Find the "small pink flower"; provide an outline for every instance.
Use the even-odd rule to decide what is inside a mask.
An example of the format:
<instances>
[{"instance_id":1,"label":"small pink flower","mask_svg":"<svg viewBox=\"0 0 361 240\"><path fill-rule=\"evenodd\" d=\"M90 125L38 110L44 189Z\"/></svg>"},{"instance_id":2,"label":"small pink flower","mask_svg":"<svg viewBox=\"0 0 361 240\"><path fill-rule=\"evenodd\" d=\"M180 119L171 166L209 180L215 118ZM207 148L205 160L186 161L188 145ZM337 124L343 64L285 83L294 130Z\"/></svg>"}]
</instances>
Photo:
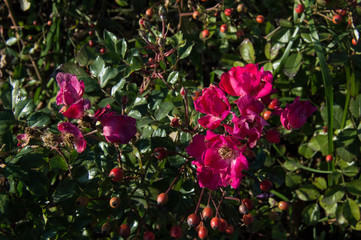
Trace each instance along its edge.
<instances>
[{"instance_id":1,"label":"small pink flower","mask_svg":"<svg viewBox=\"0 0 361 240\"><path fill-rule=\"evenodd\" d=\"M259 71L258 65L254 64L248 64L243 67L233 67L228 72L221 74L221 80L219 84L220 88L227 93L233 96L242 96L246 94L253 96L257 98L261 98L265 96L270 94L272 90L272 84L273 78L272 73L268 71L264 71L263 66Z\"/></svg>"},{"instance_id":2,"label":"small pink flower","mask_svg":"<svg viewBox=\"0 0 361 240\"><path fill-rule=\"evenodd\" d=\"M192 163L197 166L197 173L199 185L214 190L220 187L225 187L230 185L234 188L238 188L243 177L242 169L248 169L248 164L247 160L242 153L244 150L244 146L241 146L239 141L234 137L215 134L211 131L207 131L206 136L200 135L194 136L193 140L187 148L186 150L189 155L196 158Z\"/></svg>"},{"instance_id":3,"label":"small pink flower","mask_svg":"<svg viewBox=\"0 0 361 240\"><path fill-rule=\"evenodd\" d=\"M57 127L60 132L62 133L62 138L63 142L67 145L75 148L78 153L80 153L84 151L86 147L86 142L82 134L78 128L73 124L69 122L61 122L63 123L59 123Z\"/></svg>"},{"instance_id":4,"label":"small pink flower","mask_svg":"<svg viewBox=\"0 0 361 240\"><path fill-rule=\"evenodd\" d=\"M127 143L134 137L137 131L136 126L136 119L133 118L128 116L123 115L119 115L113 112L108 114L107 114L100 119L101 122L103 126L103 134L107 140L108 141L114 143L126 144Z\"/></svg>"},{"instance_id":5,"label":"small pink flower","mask_svg":"<svg viewBox=\"0 0 361 240\"><path fill-rule=\"evenodd\" d=\"M208 115L202 117L198 120L199 124L204 127L210 129L215 129L220 125L221 121L225 119L230 112L230 105L228 100L226 96L223 91L215 86L213 85L208 88L203 89L202 96L194 101L195 109L200 112Z\"/></svg>"},{"instance_id":6,"label":"small pink flower","mask_svg":"<svg viewBox=\"0 0 361 240\"><path fill-rule=\"evenodd\" d=\"M70 107L65 106L58 112L60 112L66 117L75 119L79 119L83 117L84 115L84 110L90 108L90 102L88 99L84 99L82 98L77 101L69 106Z\"/></svg>"},{"instance_id":7,"label":"small pink flower","mask_svg":"<svg viewBox=\"0 0 361 240\"><path fill-rule=\"evenodd\" d=\"M60 89L57 95L56 100L57 105L64 105L68 106L74 103L79 100L82 96L84 92L84 82L77 79L76 75L72 75L68 73L63 73L59 72L56 77L56 80L60 88Z\"/></svg>"},{"instance_id":8,"label":"small pink flower","mask_svg":"<svg viewBox=\"0 0 361 240\"><path fill-rule=\"evenodd\" d=\"M307 101L299 101L299 97L297 97L292 104L287 104L286 106L282 112L280 118L280 120L282 124L287 130L301 128L306 122L308 117L310 117L317 109L316 107L312 106L311 102Z\"/></svg>"}]
</instances>

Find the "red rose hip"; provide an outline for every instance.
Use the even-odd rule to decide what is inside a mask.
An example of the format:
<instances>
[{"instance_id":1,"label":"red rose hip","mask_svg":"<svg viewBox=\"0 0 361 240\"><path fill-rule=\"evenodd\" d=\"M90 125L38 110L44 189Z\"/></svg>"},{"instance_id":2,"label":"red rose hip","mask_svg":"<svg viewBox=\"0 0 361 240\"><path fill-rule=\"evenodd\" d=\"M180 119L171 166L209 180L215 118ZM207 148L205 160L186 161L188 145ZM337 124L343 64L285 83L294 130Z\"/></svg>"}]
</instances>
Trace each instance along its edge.
<instances>
[{"instance_id":1,"label":"red rose hip","mask_svg":"<svg viewBox=\"0 0 361 240\"><path fill-rule=\"evenodd\" d=\"M182 230L180 226L176 225L177 226L173 226L170 230L170 236L176 239L178 239L182 237Z\"/></svg>"},{"instance_id":2,"label":"red rose hip","mask_svg":"<svg viewBox=\"0 0 361 240\"><path fill-rule=\"evenodd\" d=\"M131 230L129 225L127 224L121 224L119 228L119 234L122 238L126 238L129 237L130 233L130 229Z\"/></svg>"},{"instance_id":3,"label":"red rose hip","mask_svg":"<svg viewBox=\"0 0 361 240\"><path fill-rule=\"evenodd\" d=\"M305 8L303 4L298 4L295 9L295 12L298 14L302 14L304 12Z\"/></svg>"},{"instance_id":4,"label":"red rose hip","mask_svg":"<svg viewBox=\"0 0 361 240\"><path fill-rule=\"evenodd\" d=\"M121 181L123 178L123 170L121 168L117 167L115 168L113 168L110 173L109 176L110 178L111 176L112 181L117 182Z\"/></svg>"},{"instance_id":5,"label":"red rose hip","mask_svg":"<svg viewBox=\"0 0 361 240\"><path fill-rule=\"evenodd\" d=\"M266 179L267 180L262 180L260 184L260 189L265 192L268 192L272 189L273 185L271 181Z\"/></svg>"}]
</instances>

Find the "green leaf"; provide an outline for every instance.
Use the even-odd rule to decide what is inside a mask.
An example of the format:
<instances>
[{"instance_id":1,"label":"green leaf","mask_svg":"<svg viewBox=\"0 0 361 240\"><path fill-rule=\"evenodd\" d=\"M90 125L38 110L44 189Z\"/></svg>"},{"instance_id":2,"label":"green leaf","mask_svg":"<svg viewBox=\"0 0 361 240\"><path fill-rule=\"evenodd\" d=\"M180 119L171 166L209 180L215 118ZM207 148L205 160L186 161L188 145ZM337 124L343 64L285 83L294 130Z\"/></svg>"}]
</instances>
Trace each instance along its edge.
<instances>
[{"instance_id":1,"label":"green leaf","mask_svg":"<svg viewBox=\"0 0 361 240\"><path fill-rule=\"evenodd\" d=\"M120 54L123 59L124 59L127 51L127 43L125 39L124 38L120 40L117 43L117 51L118 49L117 53Z\"/></svg>"},{"instance_id":2,"label":"green leaf","mask_svg":"<svg viewBox=\"0 0 361 240\"><path fill-rule=\"evenodd\" d=\"M112 87L111 92L111 96L115 96L116 92L117 92L123 89L124 86L126 82L126 79L124 78L122 78L117 84Z\"/></svg>"},{"instance_id":3,"label":"green leaf","mask_svg":"<svg viewBox=\"0 0 361 240\"><path fill-rule=\"evenodd\" d=\"M346 190L348 193L359 197L361 196L361 180L355 180L351 182L348 182L345 184Z\"/></svg>"},{"instance_id":4,"label":"green leaf","mask_svg":"<svg viewBox=\"0 0 361 240\"><path fill-rule=\"evenodd\" d=\"M9 131L10 128L8 127L15 123L15 121L14 114L9 110L2 110L4 111L0 111L0 134L2 134L8 131Z\"/></svg>"},{"instance_id":5,"label":"green leaf","mask_svg":"<svg viewBox=\"0 0 361 240\"><path fill-rule=\"evenodd\" d=\"M338 204L337 203L335 204L327 204L322 201L323 197L324 196L320 196L319 201L320 206L325 210L327 216L328 215L335 215Z\"/></svg>"},{"instance_id":6,"label":"green leaf","mask_svg":"<svg viewBox=\"0 0 361 240\"><path fill-rule=\"evenodd\" d=\"M313 150L316 151L321 151L323 155L327 155L328 153L328 140L327 135L318 135L310 139L308 146Z\"/></svg>"},{"instance_id":7,"label":"green leaf","mask_svg":"<svg viewBox=\"0 0 361 240\"><path fill-rule=\"evenodd\" d=\"M165 103L161 103L157 108L154 114L155 118L158 120L160 120L167 116L168 113L174 108L174 104L171 102L163 102Z\"/></svg>"},{"instance_id":8,"label":"green leaf","mask_svg":"<svg viewBox=\"0 0 361 240\"><path fill-rule=\"evenodd\" d=\"M110 50L112 52L118 52L117 49L117 37L112 33L106 30L105 30L103 35L104 41L106 48Z\"/></svg>"},{"instance_id":9,"label":"green leaf","mask_svg":"<svg viewBox=\"0 0 361 240\"><path fill-rule=\"evenodd\" d=\"M240 47L240 54L244 60L248 63L255 63L255 51L252 42L247 38L245 38L241 44Z\"/></svg>"},{"instance_id":10,"label":"green leaf","mask_svg":"<svg viewBox=\"0 0 361 240\"><path fill-rule=\"evenodd\" d=\"M167 83L168 82L171 84L175 84L177 81L179 77L179 72L175 71L174 71L170 73L167 79Z\"/></svg>"},{"instance_id":11,"label":"green leaf","mask_svg":"<svg viewBox=\"0 0 361 240\"><path fill-rule=\"evenodd\" d=\"M61 202L73 197L76 193L75 191L76 189L74 181L66 179L60 181L56 188L53 198L54 202Z\"/></svg>"},{"instance_id":12,"label":"green leaf","mask_svg":"<svg viewBox=\"0 0 361 240\"><path fill-rule=\"evenodd\" d=\"M353 116L353 117L357 118L361 118L361 95L359 95L355 98L351 98L349 108L350 111Z\"/></svg>"},{"instance_id":13,"label":"green leaf","mask_svg":"<svg viewBox=\"0 0 361 240\"><path fill-rule=\"evenodd\" d=\"M301 200L304 201L312 201L317 199L320 195L319 191L312 185L304 185L296 190L297 197Z\"/></svg>"},{"instance_id":14,"label":"green leaf","mask_svg":"<svg viewBox=\"0 0 361 240\"><path fill-rule=\"evenodd\" d=\"M9 198L7 194L0 194L0 216L3 216L6 212L8 208Z\"/></svg>"},{"instance_id":15,"label":"green leaf","mask_svg":"<svg viewBox=\"0 0 361 240\"><path fill-rule=\"evenodd\" d=\"M8 39L5 44L8 46L11 46L15 44L18 40L16 37L12 37Z\"/></svg>"},{"instance_id":16,"label":"green leaf","mask_svg":"<svg viewBox=\"0 0 361 240\"><path fill-rule=\"evenodd\" d=\"M298 153L303 156L307 158L308 159L312 158L314 156L315 152L309 147L307 143L304 143L300 145L298 149Z\"/></svg>"},{"instance_id":17,"label":"green leaf","mask_svg":"<svg viewBox=\"0 0 361 240\"><path fill-rule=\"evenodd\" d=\"M317 223L320 218L320 209L318 205L319 204L313 203L315 204L311 204L307 206L306 206L302 212L302 216L303 222L307 225L312 225Z\"/></svg>"},{"instance_id":18,"label":"green leaf","mask_svg":"<svg viewBox=\"0 0 361 240\"><path fill-rule=\"evenodd\" d=\"M20 119L20 118L28 116L33 110L34 106L33 101L32 99L29 100L25 99L21 99L15 106L14 111L14 115L16 119Z\"/></svg>"},{"instance_id":19,"label":"green leaf","mask_svg":"<svg viewBox=\"0 0 361 240\"><path fill-rule=\"evenodd\" d=\"M314 177L313 185L317 187L318 189L323 190L327 189L327 183L325 179L326 178L320 177L316 177L315 179Z\"/></svg>"},{"instance_id":20,"label":"green leaf","mask_svg":"<svg viewBox=\"0 0 361 240\"><path fill-rule=\"evenodd\" d=\"M96 77L98 77L105 67L105 63L103 59L102 59L99 55L90 67L91 74Z\"/></svg>"},{"instance_id":21,"label":"green leaf","mask_svg":"<svg viewBox=\"0 0 361 240\"><path fill-rule=\"evenodd\" d=\"M301 184L302 182L302 177L299 175L294 173L290 173L286 175L285 183L287 187L292 188L296 187L296 186Z\"/></svg>"},{"instance_id":22,"label":"green leaf","mask_svg":"<svg viewBox=\"0 0 361 240\"><path fill-rule=\"evenodd\" d=\"M353 225L353 224L357 224L355 223L360 220L360 210L358 205L353 199L349 198L345 201L345 202L343 206L343 214L347 221Z\"/></svg>"},{"instance_id":23,"label":"green leaf","mask_svg":"<svg viewBox=\"0 0 361 240\"><path fill-rule=\"evenodd\" d=\"M195 43L185 43L187 44L183 47L178 48L178 54L180 59L183 59L189 56Z\"/></svg>"},{"instance_id":24,"label":"green leaf","mask_svg":"<svg viewBox=\"0 0 361 240\"><path fill-rule=\"evenodd\" d=\"M338 202L344 197L345 193L345 191L343 187L338 185L336 185L326 191L322 200L324 203L329 204L329 205L334 204Z\"/></svg>"},{"instance_id":25,"label":"green leaf","mask_svg":"<svg viewBox=\"0 0 361 240\"><path fill-rule=\"evenodd\" d=\"M297 73L298 72L301 65L302 58L302 54L298 53L296 53L291 55L290 55L287 59L284 66L284 71L285 75L289 77L290 78L294 77Z\"/></svg>"},{"instance_id":26,"label":"green leaf","mask_svg":"<svg viewBox=\"0 0 361 240\"><path fill-rule=\"evenodd\" d=\"M86 66L91 65L95 60L96 59L95 48L92 48L88 46L84 46L84 47L80 49L79 53L77 55L77 61L79 65L83 67Z\"/></svg>"},{"instance_id":27,"label":"green leaf","mask_svg":"<svg viewBox=\"0 0 361 240\"><path fill-rule=\"evenodd\" d=\"M67 171L68 167L67 168L67 163L65 161L61 156L58 155L54 156L54 157L50 159L49 163L51 168L54 169L60 169L64 171Z\"/></svg>"},{"instance_id":28,"label":"green leaf","mask_svg":"<svg viewBox=\"0 0 361 240\"><path fill-rule=\"evenodd\" d=\"M114 78L118 75L119 71L120 70L116 68L106 67L99 73L99 77L100 83L101 88L103 88L107 85L108 81Z\"/></svg>"},{"instance_id":29,"label":"green leaf","mask_svg":"<svg viewBox=\"0 0 361 240\"><path fill-rule=\"evenodd\" d=\"M267 42L265 46L265 50L263 51L265 51L265 55L268 60L271 60L271 43L269 42Z\"/></svg>"},{"instance_id":30,"label":"green leaf","mask_svg":"<svg viewBox=\"0 0 361 240\"><path fill-rule=\"evenodd\" d=\"M22 11L27 11L30 7L31 5L31 1L29 0L20 0L20 4Z\"/></svg>"},{"instance_id":31,"label":"green leaf","mask_svg":"<svg viewBox=\"0 0 361 240\"><path fill-rule=\"evenodd\" d=\"M35 127L42 128L46 126L50 123L50 119L49 114L48 114L41 112L37 112L33 114L32 114L29 120L28 121L28 126L32 127L33 128Z\"/></svg>"}]
</instances>

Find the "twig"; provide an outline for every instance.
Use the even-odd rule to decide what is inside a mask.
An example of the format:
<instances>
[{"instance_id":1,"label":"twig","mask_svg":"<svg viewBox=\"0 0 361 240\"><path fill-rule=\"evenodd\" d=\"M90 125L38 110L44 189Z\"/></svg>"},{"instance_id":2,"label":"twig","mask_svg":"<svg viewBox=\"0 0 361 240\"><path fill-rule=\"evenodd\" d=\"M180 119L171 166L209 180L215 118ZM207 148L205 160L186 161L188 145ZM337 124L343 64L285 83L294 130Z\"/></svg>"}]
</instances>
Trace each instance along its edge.
<instances>
[{"instance_id":1,"label":"twig","mask_svg":"<svg viewBox=\"0 0 361 240\"><path fill-rule=\"evenodd\" d=\"M10 6L8 2L8 0L4 0L5 3L8 9L9 13L9 18L11 19L12 23L15 28L16 32L15 32L17 40L18 39L19 39L23 47L24 48L25 48L25 44L20 35L18 32L19 28L15 27L17 26L17 24L11 10ZM39 70L34 60L30 54L29 53L29 58L34 68L36 74L39 80L42 82L42 78L40 74Z\"/></svg>"}]
</instances>

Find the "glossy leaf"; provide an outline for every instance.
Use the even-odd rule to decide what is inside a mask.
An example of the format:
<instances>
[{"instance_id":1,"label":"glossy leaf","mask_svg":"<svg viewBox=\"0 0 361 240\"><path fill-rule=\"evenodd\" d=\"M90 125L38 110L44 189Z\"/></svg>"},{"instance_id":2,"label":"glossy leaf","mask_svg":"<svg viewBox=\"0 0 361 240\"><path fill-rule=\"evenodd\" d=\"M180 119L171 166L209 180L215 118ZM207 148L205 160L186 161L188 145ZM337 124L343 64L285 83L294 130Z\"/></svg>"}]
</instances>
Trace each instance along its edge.
<instances>
[{"instance_id":1,"label":"glossy leaf","mask_svg":"<svg viewBox=\"0 0 361 240\"><path fill-rule=\"evenodd\" d=\"M244 60L245 61L248 63L254 63L255 61L255 51L252 42L247 38L245 38L241 44L240 47L240 54Z\"/></svg>"},{"instance_id":2,"label":"glossy leaf","mask_svg":"<svg viewBox=\"0 0 361 240\"><path fill-rule=\"evenodd\" d=\"M297 197L301 200L304 201L309 201L316 200L320 195L319 191L312 185L304 185L296 190Z\"/></svg>"}]
</instances>

